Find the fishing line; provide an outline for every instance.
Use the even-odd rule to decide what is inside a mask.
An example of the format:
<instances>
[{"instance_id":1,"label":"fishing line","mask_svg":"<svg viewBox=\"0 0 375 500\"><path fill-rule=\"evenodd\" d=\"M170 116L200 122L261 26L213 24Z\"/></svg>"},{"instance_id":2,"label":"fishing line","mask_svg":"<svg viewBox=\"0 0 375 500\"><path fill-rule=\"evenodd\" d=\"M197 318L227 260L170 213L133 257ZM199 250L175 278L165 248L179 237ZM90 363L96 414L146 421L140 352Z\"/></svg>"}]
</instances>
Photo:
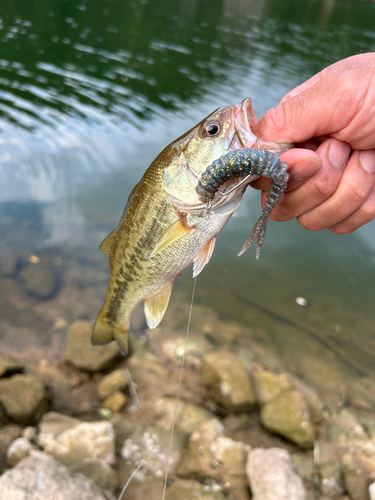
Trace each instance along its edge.
<instances>
[{"instance_id":1,"label":"fishing line","mask_svg":"<svg viewBox=\"0 0 375 500\"><path fill-rule=\"evenodd\" d=\"M156 451L151 454L145 459L141 460L140 464L138 466L133 472L124 486L118 498L118 500L122 500L124 494L131 481L135 475L143 465L145 465L150 458L154 455L160 452Z\"/></svg>"},{"instance_id":2,"label":"fishing line","mask_svg":"<svg viewBox=\"0 0 375 500\"><path fill-rule=\"evenodd\" d=\"M195 276L191 300L189 312L185 342L183 356L181 365L179 381L176 399L174 414L169 446L167 463L162 500L165 500L165 496L169 472L170 459L176 419L177 415L177 409L179 400L183 371L186 355L188 338L190 326L193 304L195 292L197 278Z\"/></svg>"}]
</instances>

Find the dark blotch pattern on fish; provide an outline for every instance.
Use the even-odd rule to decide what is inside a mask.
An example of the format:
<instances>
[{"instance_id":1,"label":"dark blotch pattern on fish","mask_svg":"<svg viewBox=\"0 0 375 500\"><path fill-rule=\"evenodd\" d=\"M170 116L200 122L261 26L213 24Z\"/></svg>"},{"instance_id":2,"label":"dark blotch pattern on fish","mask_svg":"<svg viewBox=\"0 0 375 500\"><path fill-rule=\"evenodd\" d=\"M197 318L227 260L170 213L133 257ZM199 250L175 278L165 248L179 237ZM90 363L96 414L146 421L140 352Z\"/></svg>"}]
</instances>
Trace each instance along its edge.
<instances>
[{"instance_id":1,"label":"dark blotch pattern on fish","mask_svg":"<svg viewBox=\"0 0 375 500\"><path fill-rule=\"evenodd\" d=\"M288 167L286 163L281 161L278 154L264 149L240 149L228 153L213 162L205 171L199 180L196 191L201 201L209 204L222 185L228 181L238 177L255 176L263 176L271 179L270 186L262 213L258 221L251 232L246 242L239 255L240 255L250 246L256 237L258 241L256 257L259 257L261 247L263 243L268 219L271 213L276 206L284 192L289 178L287 171Z\"/></svg>"}]
</instances>

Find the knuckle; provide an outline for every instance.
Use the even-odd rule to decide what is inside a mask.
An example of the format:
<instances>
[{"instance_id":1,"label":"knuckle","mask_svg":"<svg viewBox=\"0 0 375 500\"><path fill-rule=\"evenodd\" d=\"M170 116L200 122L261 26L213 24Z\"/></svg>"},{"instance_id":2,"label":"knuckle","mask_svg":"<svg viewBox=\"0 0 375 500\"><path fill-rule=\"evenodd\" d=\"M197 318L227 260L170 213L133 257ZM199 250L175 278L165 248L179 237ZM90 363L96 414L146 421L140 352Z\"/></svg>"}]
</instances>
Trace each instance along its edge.
<instances>
[{"instance_id":1,"label":"knuckle","mask_svg":"<svg viewBox=\"0 0 375 500\"><path fill-rule=\"evenodd\" d=\"M286 118L285 109L282 103L281 105L269 109L262 119L265 130L274 130L281 131L286 129L286 122L287 122Z\"/></svg>"},{"instance_id":2,"label":"knuckle","mask_svg":"<svg viewBox=\"0 0 375 500\"><path fill-rule=\"evenodd\" d=\"M318 231L323 229L327 226L321 220L310 212L307 212L297 218L299 224L304 228L311 231Z\"/></svg>"},{"instance_id":3,"label":"knuckle","mask_svg":"<svg viewBox=\"0 0 375 500\"><path fill-rule=\"evenodd\" d=\"M325 176L321 179L315 182L315 188L318 193L319 197L324 200L331 196L335 189L334 188L331 183L329 178Z\"/></svg>"}]
</instances>

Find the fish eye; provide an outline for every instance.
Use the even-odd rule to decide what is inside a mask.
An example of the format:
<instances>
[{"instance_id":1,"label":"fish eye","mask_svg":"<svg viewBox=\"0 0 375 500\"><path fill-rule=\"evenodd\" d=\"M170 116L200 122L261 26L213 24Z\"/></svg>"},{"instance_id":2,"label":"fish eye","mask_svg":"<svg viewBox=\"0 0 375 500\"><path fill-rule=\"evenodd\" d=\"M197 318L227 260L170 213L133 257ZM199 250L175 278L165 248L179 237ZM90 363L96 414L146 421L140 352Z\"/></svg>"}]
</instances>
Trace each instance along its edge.
<instances>
[{"instance_id":1,"label":"fish eye","mask_svg":"<svg viewBox=\"0 0 375 500\"><path fill-rule=\"evenodd\" d=\"M202 128L202 135L205 137L214 137L220 134L221 132L221 126L219 122L215 120L213 120L205 122Z\"/></svg>"}]
</instances>

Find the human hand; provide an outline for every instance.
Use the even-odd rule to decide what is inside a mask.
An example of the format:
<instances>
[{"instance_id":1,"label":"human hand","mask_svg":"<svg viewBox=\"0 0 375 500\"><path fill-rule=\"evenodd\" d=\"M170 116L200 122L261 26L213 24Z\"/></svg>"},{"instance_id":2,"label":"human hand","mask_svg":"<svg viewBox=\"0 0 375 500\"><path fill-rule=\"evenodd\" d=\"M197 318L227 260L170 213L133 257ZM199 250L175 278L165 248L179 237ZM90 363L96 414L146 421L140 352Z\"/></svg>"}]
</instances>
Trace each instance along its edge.
<instances>
[{"instance_id":1,"label":"human hand","mask_svg":"<svg viewBox=\"0 0 375 500\"><path fill-rule=\"evenodd\" d=\"M357 55L343 60L327 68L287 94L275 108L270 109L252 130L259 139L267 141L296 143L298 148L287 151L280 158L289 164L291 177L285 194L271 215L274 220L283 221L296 218L303 227L312 230L328 229L337 234L349 233L375 218L375 53ZM264 203L268 186L266 179L260 178L251 185L264 191L261 198Z\"/></svg>"}]
</instances>

